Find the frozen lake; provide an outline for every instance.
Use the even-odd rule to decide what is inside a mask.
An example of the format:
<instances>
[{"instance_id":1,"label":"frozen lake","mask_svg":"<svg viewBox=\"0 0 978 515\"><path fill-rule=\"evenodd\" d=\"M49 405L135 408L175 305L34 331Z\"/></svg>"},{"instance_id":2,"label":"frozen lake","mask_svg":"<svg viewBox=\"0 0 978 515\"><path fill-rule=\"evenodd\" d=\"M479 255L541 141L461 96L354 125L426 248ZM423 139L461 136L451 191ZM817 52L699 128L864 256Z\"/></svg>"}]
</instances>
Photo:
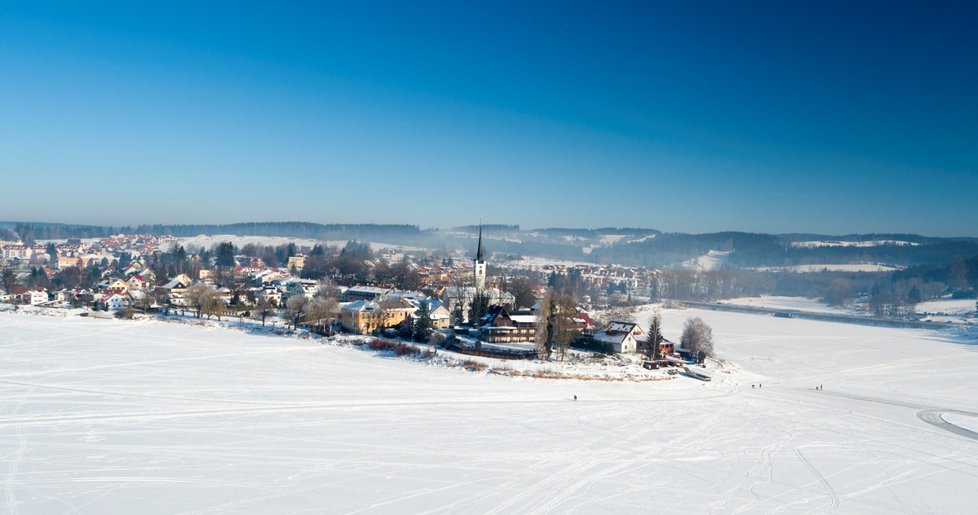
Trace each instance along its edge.
<instances>
[{"instance_id":1,"label":"frozen lake","mask_svg":"<svg viewBox=\"0 0 978 515\"><path fill-rule=\"evenodd\" d=\"M978 499L978 441L952 423L973 428L978 405L978 347L936 332L888 329L710 311L664 311L667 338L677 338L685 317L700 316L713 326L720 356L733 362L709 384L688 379L638 384L518 379L439 368L315 342L164 323L54 318L0 313L0 513L301 513L512 512L807 513L972 512Z\"/></svg>"}]
</instances>

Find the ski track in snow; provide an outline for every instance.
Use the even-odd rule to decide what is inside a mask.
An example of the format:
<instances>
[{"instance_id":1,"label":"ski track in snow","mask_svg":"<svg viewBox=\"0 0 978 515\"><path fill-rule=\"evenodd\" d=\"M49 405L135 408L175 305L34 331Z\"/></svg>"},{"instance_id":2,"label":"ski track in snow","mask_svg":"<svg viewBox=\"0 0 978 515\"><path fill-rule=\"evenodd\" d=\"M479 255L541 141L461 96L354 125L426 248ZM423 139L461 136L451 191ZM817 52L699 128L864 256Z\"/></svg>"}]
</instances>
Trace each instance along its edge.
<instances>
[{"instance_id":1,"label":"ski track in snow","mask_svg":"<svg viewBox=\"0 0 978 515\"><path fill-rule=\"evenodd\" d=\"M432 513L679 512L738 513L773 512L967 512L977 499L972 486L978 478L978 434L944 421L942 414L976 415L977 350L935 333L759 317L734 313L665 310L666 337L676 338L686 316L700 316L714 327L718 351L733 365L721 367L710 384L686 379L652 384L532 380L480 375L309 342L163 323L0 315L0 467L4 513L176 513L199 514L250 512Z\"/></svg>"}]
</instances>

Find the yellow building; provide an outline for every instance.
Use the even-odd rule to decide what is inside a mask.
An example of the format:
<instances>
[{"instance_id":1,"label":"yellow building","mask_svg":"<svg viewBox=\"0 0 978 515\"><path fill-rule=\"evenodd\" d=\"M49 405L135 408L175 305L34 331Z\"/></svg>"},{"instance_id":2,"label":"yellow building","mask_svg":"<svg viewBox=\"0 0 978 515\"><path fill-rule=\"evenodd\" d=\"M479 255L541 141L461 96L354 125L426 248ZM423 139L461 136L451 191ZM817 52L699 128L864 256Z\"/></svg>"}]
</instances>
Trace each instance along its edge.
<instances>
[{"instance_id":1,"label":"yellow building","mask_svg":"<svg viewBox=\"0 0 978 515\"><path fill-rule=\"evenodd\" d=\"M348 331L360 334L369 334L382 329L395 327L399 325L415 312L416 308L404 299L390 299L377 302L361 300L349 303L341 307L340 314L340 321L343 328Z\"/></svg>"}]
</instances>

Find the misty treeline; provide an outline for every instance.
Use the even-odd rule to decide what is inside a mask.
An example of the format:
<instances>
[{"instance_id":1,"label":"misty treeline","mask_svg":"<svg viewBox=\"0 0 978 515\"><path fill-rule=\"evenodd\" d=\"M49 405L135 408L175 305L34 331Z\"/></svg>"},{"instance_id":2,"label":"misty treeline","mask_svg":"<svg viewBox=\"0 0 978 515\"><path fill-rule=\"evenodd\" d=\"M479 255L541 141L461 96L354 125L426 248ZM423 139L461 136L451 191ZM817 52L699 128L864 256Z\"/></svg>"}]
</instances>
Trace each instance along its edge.
<instances>
[{"instance_id":1,"label":"misty treeline","mask_svg":"<svg viewBox=\"0 0 978 515\"><path fill-rule=\"evenodd\" d=\"M323 224L304 222L256 222L252 223L181 225L172 225L162 224L127 226L93 226L58 224L28 223L17 223L9 230L22 241L32 243L38 240L80 238L95 238L106 237L117 234L148 234L156 236L192 237L203 234L223 234L243 236L273 236L328 240L332 239L347 240L353 239L364 240L370 239L384 241L417 236L421 231L416 225L398 224Z\"/></svg>"}]
</instances>

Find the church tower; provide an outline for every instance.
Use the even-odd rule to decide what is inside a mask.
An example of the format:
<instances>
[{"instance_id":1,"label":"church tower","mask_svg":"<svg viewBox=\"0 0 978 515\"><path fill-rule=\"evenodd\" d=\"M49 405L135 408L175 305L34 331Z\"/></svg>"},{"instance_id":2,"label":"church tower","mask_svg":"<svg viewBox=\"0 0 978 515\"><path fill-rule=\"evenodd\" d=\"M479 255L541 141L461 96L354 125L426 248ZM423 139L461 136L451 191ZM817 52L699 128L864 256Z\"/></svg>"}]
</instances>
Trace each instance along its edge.
<instances>
[{"instance_id":1,"label":"church tower","mask_svg":"<svg viewBox=\"0 0 978 515\"><path fill-rule=\"evenodd\" d=\"M474 262L474 277L476 289L480 291L485 288L486 278L486 266L482 241L482 228L480 224L477 253Z\"/></svg>"}]
</instances>

